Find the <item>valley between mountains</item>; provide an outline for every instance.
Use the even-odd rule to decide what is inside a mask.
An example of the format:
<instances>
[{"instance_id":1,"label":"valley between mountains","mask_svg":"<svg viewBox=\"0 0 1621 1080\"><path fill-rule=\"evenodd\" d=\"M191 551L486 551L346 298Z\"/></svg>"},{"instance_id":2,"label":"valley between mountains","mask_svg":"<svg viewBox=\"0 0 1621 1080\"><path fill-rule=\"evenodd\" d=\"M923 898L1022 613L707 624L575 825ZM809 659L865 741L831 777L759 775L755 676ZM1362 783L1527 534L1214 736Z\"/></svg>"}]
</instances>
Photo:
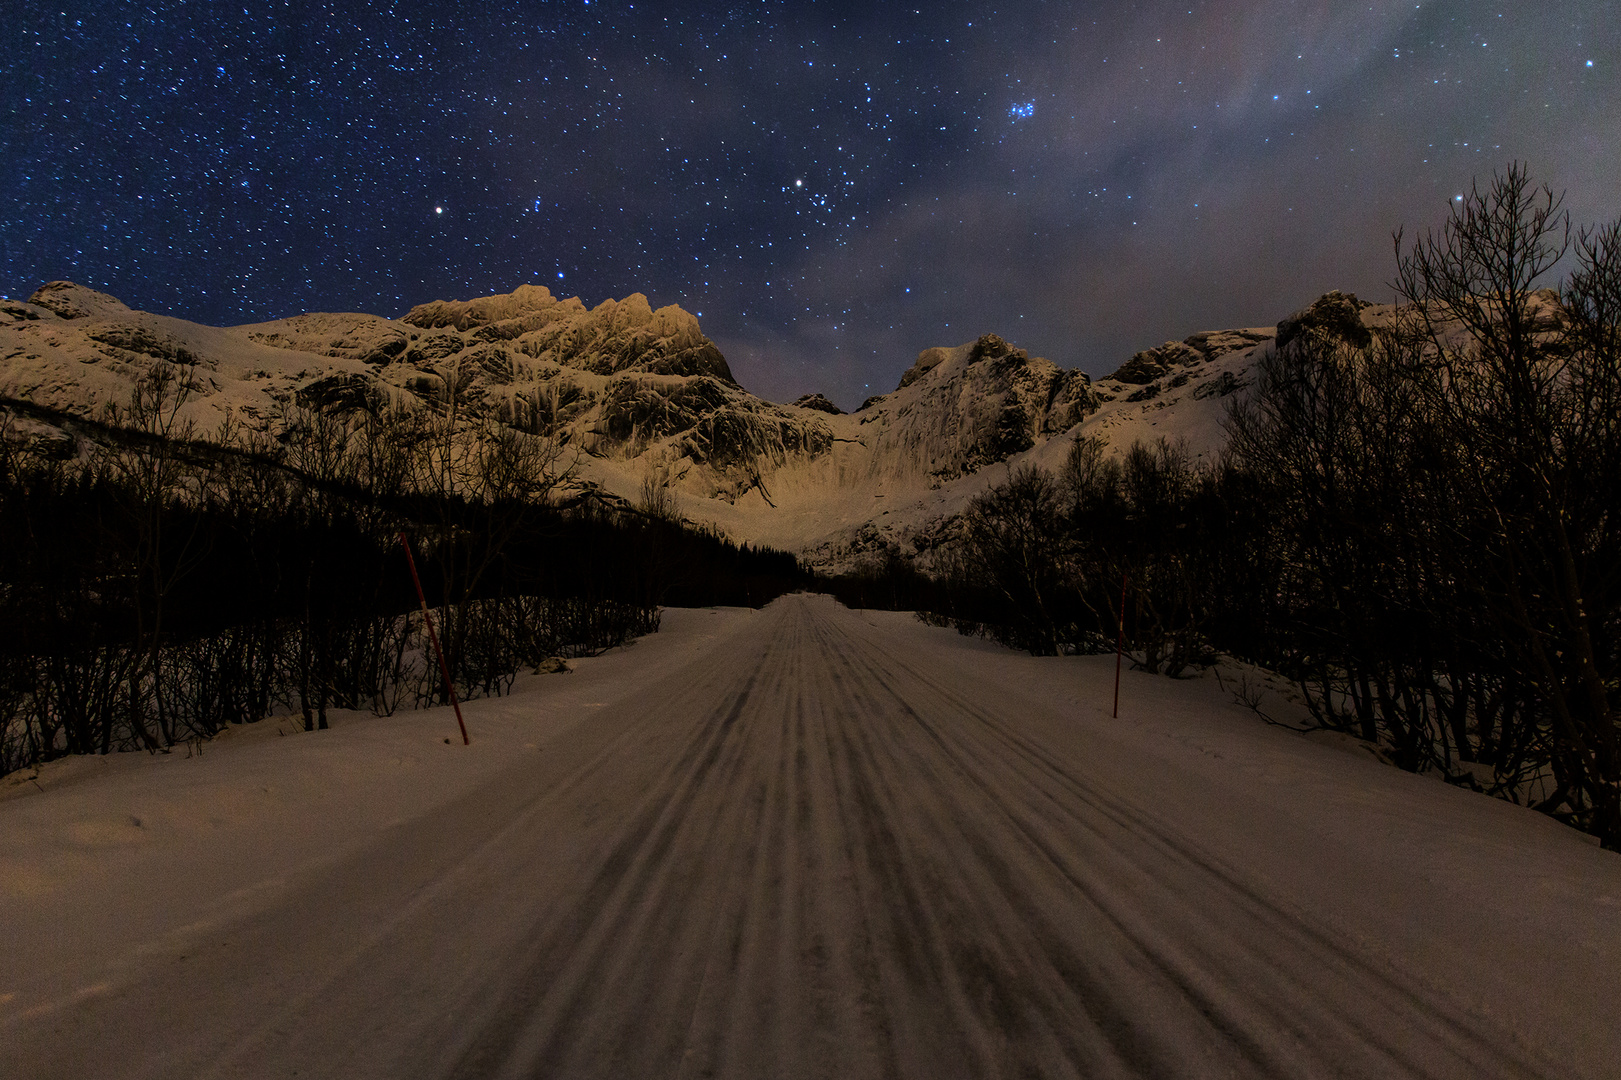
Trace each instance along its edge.
<instances>
[{"instance_id":1,"label":"valley between mountains","mask_svg":"<svg viewBox=\"0 0 1621 1080\"><path fill-rule=\"evenodd\" d=\"M1206 332L1141 351L1096 383L989 333L959 346L924 349L893 389L847 414L818 394L785 405L761 400L736 383L724 358L690 314L672 305L654 310L640 294L591 306L528 284L507 295L420 305L398 319L362 314L312 313L260 324L216 329L129 308L113 297L67 282L53 282L25 301L0 302L0 399L21 412L20 432L74 453L74 439L99 437L88 422L127 402L133 386L156 366L185 370L191 383L183 413L206 438L229 418L237 432L279 432L303 409L341 412L398 403L454 401L468 418L526 419L563 445L564 493L634 503L649 482L671 493L680 516L734 540L794 551L819 568L840 569L870 553L924 554L967 501L1025 461L1055 466L1077 436L1100 436L1114 449L1161 438L1184 441L1196 457L1212 458L1224 444L1222 417L1278 331L1269 327ZM1333 292L1289 321L1353 333L1390 312Z\"/></svg>"}]
</instances>

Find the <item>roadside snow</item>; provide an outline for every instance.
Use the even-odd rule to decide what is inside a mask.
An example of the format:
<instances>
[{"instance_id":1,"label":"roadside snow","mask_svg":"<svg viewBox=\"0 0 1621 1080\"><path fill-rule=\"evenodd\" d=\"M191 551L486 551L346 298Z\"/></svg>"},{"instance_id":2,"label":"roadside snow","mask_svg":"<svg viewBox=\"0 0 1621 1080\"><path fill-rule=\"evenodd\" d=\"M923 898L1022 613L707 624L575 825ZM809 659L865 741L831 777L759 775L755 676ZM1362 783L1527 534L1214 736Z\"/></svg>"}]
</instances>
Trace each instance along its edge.
<instances>
[{"instance_id":1,"label":"roadside snow","mask_svg":"<svg viewBox=\"0 0 1621 1080\"><path fill-rule=\"evenodd\" d=\"M292 879L324 863L335 863L398 823L422 817L589 722L605 706L673 673L760 614L748 609L666 609L660 631L597 657L572 660L571 674L520 675L510 696L462 703L472 744L463 747L451 709L402 710L390 718L330 709L330 731L304 733L299 718L281 717L235 730L189 751L62 759L0 781L0 1023L35 1004L97 984L108 966L125 967L166 941L273 903Z\"/></svg>"},{"instance_id":2,"label":"roadside snow","mask_svg":"<svg viewBox=\"0 0 1621 1080\"><path fill-rule=\"evenodd\" d=\"M466 705L473 746L461 747L448 709L377 718L340 715L329 733L278 735L274 721L186 754L62 762L8 788L0 813L0 1032L22 1076L401 1075L555 1075L729 1075L932 1075L953 1071L1099 1075L1614 1076L1621 1052L1621 859L1536 813L1387 767L1355 745L1269 727L1210 678L1176 680L1125 672L1119 720L1110 718L1113 657L1031 658L890 612L847 612L823 597L789 597L762 611L666 611L662 632L563 674L522 679L513 696Z\"/></svg>"}]
</instances>

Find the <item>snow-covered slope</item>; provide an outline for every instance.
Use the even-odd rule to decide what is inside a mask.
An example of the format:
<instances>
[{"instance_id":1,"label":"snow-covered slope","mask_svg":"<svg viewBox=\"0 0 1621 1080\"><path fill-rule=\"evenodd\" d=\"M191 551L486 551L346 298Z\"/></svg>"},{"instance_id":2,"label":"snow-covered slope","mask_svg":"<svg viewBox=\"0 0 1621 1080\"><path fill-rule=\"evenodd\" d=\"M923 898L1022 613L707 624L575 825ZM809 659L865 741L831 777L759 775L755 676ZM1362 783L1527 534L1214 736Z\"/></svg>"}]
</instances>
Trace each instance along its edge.
<instances>
[{"instance_id":1,"label":"snow-covered slope","mask_svg":"<svg viewBox=\"0 0 1621 1080\"><path fill-rule=\"evenodd\" d=\"M215 431L228 414L249 429L275 430L292 406L337 409L442 397L453 386L467 415L510 416L516 411L537 412L582 454L582 478L625 496L638 491L644 473L660 469L696 500L731 500L757 483L759 473L826 450L832 437L820 413L767 403L739 388L719 351L702 333L694 317L674 305L654 310L640 294L587 309L577 298L558 300L543 287L525 286L505 296L421 305L397 320L357 313L320 313L231 328L213 328L131 310L113 298L61 281L44 287L26 303L4 302L0 314L0 396L92 419L127 401L135 384L156 365L189 367L193 392L184 412L204 434Z\"/></svg>"},{"instance_id":2,"label":"snow-covered slope","mask_svg":"<svg viewBox=\"0 0 1621 1080\"><path fill-rule=\"evenodd\" d=\"M990 335L952 348L926 348L894 389L846 415L817 394L783 406L744 391L693 316L675 306L653 310L641 294L591 307L528 284L507 295L420 305L399 319L352 313L315 313L247 326L216 328L133 310L110 296L67 282L52 282L24 302L0 301L0 397L38 407L19 424L26 435L62 439L61 419L39 409L92 419L128 401L133 386L157 365L188 372L193 390L185 411L201 433L216 432L228 415L244 430L276 430L292 408L350 409L441 398L453 387L467 415L538 416L576 453L575 484L634 501L649 477L669 487L683 516L739 539L803 552L822 565L838 566L879 547L914 552L975 495L1026 461L1056 466L1076 437L1098 435L1117 451L1140 439L1184 440L1196 456L1211 460L1224 446L1223 417L1277 331L1270 327L1205 332L1140 352L1097 383ZM1279 326L1373 322L1385 311L1333 292Z\"/></svg>"}]
</instances>

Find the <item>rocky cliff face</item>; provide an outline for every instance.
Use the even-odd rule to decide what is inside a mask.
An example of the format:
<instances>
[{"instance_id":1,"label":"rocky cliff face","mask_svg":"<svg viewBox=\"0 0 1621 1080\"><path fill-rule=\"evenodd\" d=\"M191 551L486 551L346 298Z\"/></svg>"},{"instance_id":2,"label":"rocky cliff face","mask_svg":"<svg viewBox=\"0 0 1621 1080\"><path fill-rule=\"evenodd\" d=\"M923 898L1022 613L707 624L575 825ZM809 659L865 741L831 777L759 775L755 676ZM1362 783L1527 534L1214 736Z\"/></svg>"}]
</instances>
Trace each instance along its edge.
<instances>
[{"instance_id":1,"label":"rocky cliff face","mask_svg":"<svg viewBox=\"0 0 1621 1080\"><path fill-rule=\"evenodd\" d=\"M836 566L880 549L922 551L969 499L1006 474L999 465L1032 462L1056 468L1077 433L1098 437L1117 450L1139 439L1186 439L1194 455L1213 456L1225 441L1221 420L1232 397L1249 386L1255 357L1279 338L1313 329L1354 339L1388 314L1334 293L1273 327L1210 331L1141 351L1097 383L989 334L962 345L922 350L895 388L848 415L818 394L784 405L763 401L738 386L722 355L691 315L674 306L654 310L641 294L588 307L531 285L504 295L420 305L398 320L357 313L314 313L248 326L215 329L130 309L109 295L55 281L24 301L0 301L0 401L22 402L12 431L71 446L61 416L100 417L157 366L183 373L192 391L186 409L201 434L213 433L227 414L240 427L275 433L300 408L338 412L392 405L439 408L453 395L463 416L523 423L558 438L574 461L578 484L634 502L649 477L669 486L683 515L741 539L810 552L823 565Z\"/></svg>"},{"instance_id":2,"label":"rocky cliff face","mask_svg":"<svg viewBox=\"0 0 1621 1080\"><path fill-rule=\"evenodd\" d=\"M511 347L527 356L569 368L606 375L626 371L685 376L707 376L736 385L722 354L700 331L697 319L674 304L654 311L645 296L638 293L620 301L608 300L589 310L576 298L556 300L545 287L525 285L510 294L467 301L439 301L414 307L401 321L413 327L452 330L480 343L511 342Z\"/></svg>"},{"instance_id":3,"label":"rocky cliff face","mask_svg":"<svg viewBox=\"0 0 1621 1080\"><path fill-rule=\"evenodd\" d=\"M1373 334L1363 318L1363 312L1375 305L1358 297L1335 290L1324 295L1308 306L1292 314L1277 324L1276 345L1280 351L1302 336L1313 335L1343 341L1356 348L1363 348L1370 344Z\"/></svg>"},{"instance_id":4,"label":"rocky cliff face","mask_svg":"<svg viewBox=\"0 0 1621 1080\"><path fill-rule=\"evenodd\" d=\"M1168 341L1159 346L1138 352L1101 383L1119 384L1118 389L1109 387L1111 401L1117 395L1132 403L1152 401L1164 393L1194 383L1192 393L1196 399L1227 396L1247 385L1247 381L1218 362L1223 358L1246 352L1272 339L1273 333L1265 328L1200 332L1182 341Z\"/></svg>"},{"instance_id":5,"label":"rocky cliff face","mask_svg":"<svg viewBox=\"0 0 1621 1080\"><path fill-rule=\"evenodd\" d=\"M509 417L521 407L542 416L542 427L590 458L643 459L699 496L733 499L758 484L761 475L804 456L826 453L832 434L815 413L761 401L737 386L724 358L690 314L673 305L655 311L641 294L587 308L576 298L558 300L544 287L524 286L508 295L420 305L398 320L356 313L315 313L237 328L209 328L132 310L109 296L62 281L42 287L26 303L5 302L0 318L0 395L88 418L128 399L131 388L157 364L184 368L192 383L188 410L207 432L226 414L254 429L275 430L289 406L338 411L377 407L381 402L442 401L452 393L467 417Z\"/></svg>"},{"instance_id":6,"label":"rocky cliff face","mask_svg":"<svg viewBox=\"0 0 1621 1080\"><path fill-rule=\"evenodd\" d=\"M870 399L856 415L864 427L871 425L871 445L874 470L891 475L919 474L936 484L958 478L1032 448L1038 441L1066 432L1097 407L1098 400L1085 373L1060 369L1047 358L1033 358L992 333L956 348L926 348L902 377L895 392Z\"/></svg>"}]
</instances>

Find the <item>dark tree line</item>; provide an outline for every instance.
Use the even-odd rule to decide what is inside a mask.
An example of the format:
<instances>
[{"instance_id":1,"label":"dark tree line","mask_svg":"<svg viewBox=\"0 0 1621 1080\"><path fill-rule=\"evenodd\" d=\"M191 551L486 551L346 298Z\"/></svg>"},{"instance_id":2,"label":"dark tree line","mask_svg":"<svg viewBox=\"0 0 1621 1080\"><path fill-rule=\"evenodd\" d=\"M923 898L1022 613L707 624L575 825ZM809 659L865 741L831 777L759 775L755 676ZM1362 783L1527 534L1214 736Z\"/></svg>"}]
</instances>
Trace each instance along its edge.
<instances>
[{"instance_id":1,"label":"dark tree line","mask_svg":"<svg viewBox=\"0 0 1621 1080\"><path fill-rule=\"evenodd\" d=\"M1268 365L1261 395L1233 421L1234 462L1263 480L1268 497L1302 527L1271 530L1298 671L1321 722L1381 738L1407 767L1461 772L1490 791L1527 800L1621 848L1621 731L1615 714L1621 678L1621 540L1616 515L1621 496L1621 223L1573 233L1557 197L1516 167L1460 204L1442 231L1407 246L1396 236L1401 315L1364 346L1309 335ZM1536 291L1536 283L1560 265L1571 267L1560 289Z\"/></svg>"},{"instance_id":2,"label":"dark tree line","mask_svg":"<svg viewBox=\"0 0 1621 1080\"><path fill-rule=\"evenodd\" d=\"M1080 439L1057 474L1031 465L1016 470L971 503L962 518L960 538L939 561L939 570L926 587L912 590L930 612L967 632L983 634L1039 655L1112 649L1122 628L1138 667L1175 676L1213 656L1211 640L1258 639L1262 632L1246 594L1267 585L1244 550L1245 524L1256 509L1245 497L1246 485L1233 472L1197 466L1183 446L1166 441L1133 445L1124 455L1108 456L1101 440Z\"/></svg>"},{"instance_id":3,"label":"dark tree line","mask_svg":"<svg viewBox=\"0 0 1621 1080\"><path fill-rule=\"evenodd\" d=\"M87 425L76 453L44 452L6 430L0 436L0 773L66 754L165 749L284 711L300 717L306 729L325 728L329 708L391 711L442 699L442 680L429 654L399 534L409 535L458 693L462 698L505 693L519 672L549 657L589 655L656 628L661 604L762 604L806 581L792 555L749 549L682 527L665 500L650 507L611 506L587 496L563 506L553 488L567 470L555 442L521 426L468 421L449 399L419 409L370 400L338 413L291 407L280 439L227 429L203 434L183 419L191 371L176 365L156 368L124 406Z\"/></svg>"},{"instance_id":4,"label":"dark tree line","mask_svg":"<svg viewBox=\"0 0 1621 1080\"><path fill-rule=\"evenodd\" d=\"M1399 314L1386 326L1306 327L1261 360L1256 393L1229 417L1230 451L1220 466L1196 468L1175 445L1138 446L1117 459L1082 440L1057 475L1027 467L974 502L965 515L956 561L932 583L908 585L939 617L1038 653L1111 647L1120 626L1139 666L1174 674L1220 650L1284 671L1298 682L1318 723L1381 743L1399 764L1533 805L1621 847L1621 245L1621 223L1573 232L1557 198L1516 166L1458 204L1442 230L1409 245L1397 234ZM1569 270L1557 291L1535 287L1556 268Z\"/></svg>"}]
</instances>

